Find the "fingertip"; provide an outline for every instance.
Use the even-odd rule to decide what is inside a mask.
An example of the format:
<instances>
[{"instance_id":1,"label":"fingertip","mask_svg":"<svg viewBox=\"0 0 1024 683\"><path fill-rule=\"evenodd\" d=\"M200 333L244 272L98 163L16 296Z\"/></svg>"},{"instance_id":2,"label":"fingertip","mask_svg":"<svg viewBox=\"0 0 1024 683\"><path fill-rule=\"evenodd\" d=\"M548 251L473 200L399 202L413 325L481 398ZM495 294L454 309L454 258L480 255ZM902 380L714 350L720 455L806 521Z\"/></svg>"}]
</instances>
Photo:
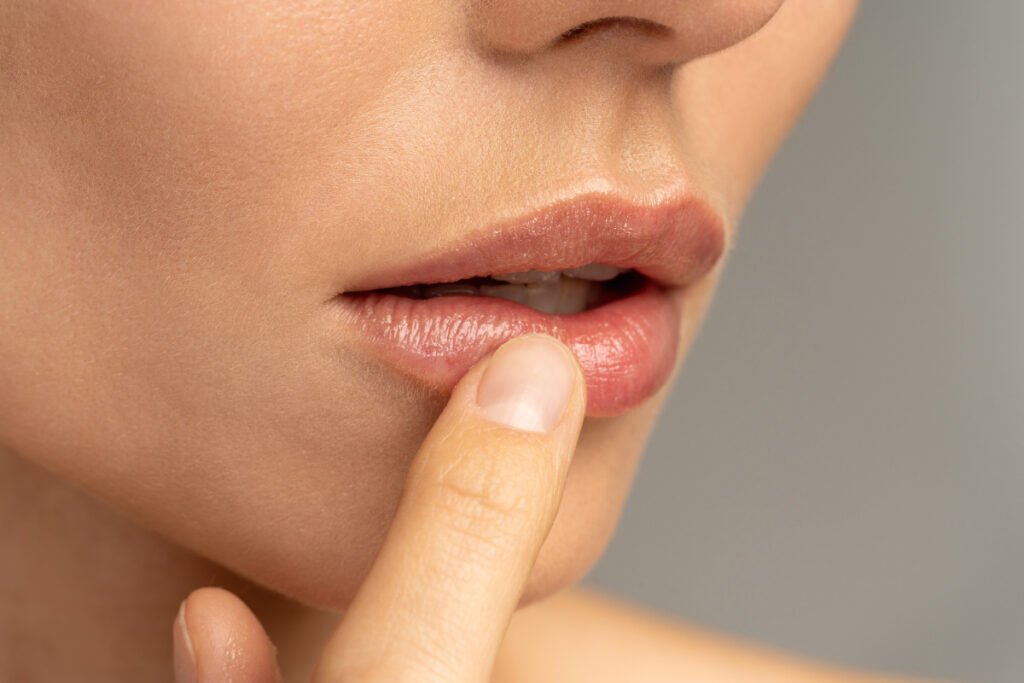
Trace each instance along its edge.
<instances>
[{"instance_id":1,"label":"fingertip","mask_svg":"<svg viewBox=\"0 0 1024 683\"><path fill-rule=\"evenodd\" d=\"M586 400L587 392L585 375L579 358L568 345L556 337L539 333L535 336L541 337L561 350L568 362L573 376L573 388L568 407L568 414L577 413L581 422L586 410Z\"/></svg>"},{"instance_id":2,"label":"fingertip","mask_svg":"<svg viewBox=\"0 0 1024 683\"><path fill-rule=\"evenodd\" d=\"M221 683L225 681L242 680L254 683L277 683L281 680L276 658L276 650L258 619L243 601L229 591L214 587L203 587L193 591L182 603L175 621L174 636L175 655L174 662L176 683Z\"/></svg>"},{"instance_id":3,"label":"fingertip","mask_svg":"<svg viewBox=\"0 0 1024 683\"><path fill-rule=\"evenodd\" d=\"M528 334L511 339L497 349L487 360L477 386L476 401L482 415L490 421L517 430L547 433L585 410L585 389L582 369L572 350L555 337L543 334Z\"/></svg>"},{"instance_id":4,"label":"fingertip","mask_svg":"<svg viewBox=\"0 0 1024 683\"><path fill-rule=\"evenodd\" d=\"M198 683L196 667L196 659L188 629L186 613L186 604L189 599L185 598L181 603L174 621L173 632L173 670L175 683Z\"/></svg>"},{"instance_id":5,"label":"fingertip","mask_svg":"<svg viewBox=\"0 0 1024 683\"><path fill-rule=\"evenodd\" d=\"M585 379L582 366L578 357L571 347L557 337L544 333L531 333L509 340L511 342L516 340L520 340L533 338L555 347L560 350L564 358L568 364L573 376L574 389L585 397L586 392Z\"/></svg>"},{"instance_id":6,"label":"fingertip","mask_svg":"<svg viewBox=\"0 0 1024 683\"><path fill-rule=\"evenodd\" d=\"M314 680L349 680L346 675L372 673L375 680L423 680L485 680L535 560L556 515L585 413L585 390L581 368L568 346L548 335L530 334L511 339L474 365L457 384L446 407L424 441L408 472L401 502L372 569L327 648Z\"/></svg>"}]
</instances>

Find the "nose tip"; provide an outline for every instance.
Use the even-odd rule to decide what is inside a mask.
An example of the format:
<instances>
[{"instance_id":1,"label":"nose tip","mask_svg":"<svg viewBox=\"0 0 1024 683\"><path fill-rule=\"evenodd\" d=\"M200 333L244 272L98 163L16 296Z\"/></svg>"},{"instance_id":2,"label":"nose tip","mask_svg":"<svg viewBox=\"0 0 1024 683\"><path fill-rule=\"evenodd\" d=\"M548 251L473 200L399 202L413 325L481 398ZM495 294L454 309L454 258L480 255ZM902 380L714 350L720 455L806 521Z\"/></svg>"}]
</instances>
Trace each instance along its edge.
<instances>
[{"instance_id":1,"label":"nose tip","mask_svg":"<svg viewBox=\"0 0 1024 683\"><path fill-rule=\"evenodd\" d=\"M762 27L775 13L784 0L477 0L470 13L472 34L485 51L507 56L531 57L546 51L581 42L601 43L621 58L640 64L654 67L685 62L723 49L742 40Z\"/></svg>"}]
</instances>

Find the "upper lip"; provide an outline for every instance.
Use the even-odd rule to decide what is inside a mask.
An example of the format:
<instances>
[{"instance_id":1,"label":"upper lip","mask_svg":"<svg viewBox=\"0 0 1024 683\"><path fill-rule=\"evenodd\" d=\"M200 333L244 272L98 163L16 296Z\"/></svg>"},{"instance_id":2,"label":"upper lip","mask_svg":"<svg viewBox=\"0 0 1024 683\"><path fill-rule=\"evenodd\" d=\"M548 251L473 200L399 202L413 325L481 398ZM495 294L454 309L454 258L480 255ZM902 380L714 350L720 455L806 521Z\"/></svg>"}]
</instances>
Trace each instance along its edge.
<instances>
[{"instance_id":1,"label":"upper lip","mask_svg":"<svg viewBox=\"0 0 1024 683\"><path fill-rule=\"evenodd\" d=\"M725 248L725 232L721 218L706 200L694 193L679 193L649 204L639 203L616 194L588 193L555 203L511 220L500 221L456 244L426 255L411 263L378 271L347 291L362 291L418 284L450 282L476 277L532 270L556 271L598 263L637 271L664 287L684 287L706 274L720 258Z\"/></svg>"}]
</instances>

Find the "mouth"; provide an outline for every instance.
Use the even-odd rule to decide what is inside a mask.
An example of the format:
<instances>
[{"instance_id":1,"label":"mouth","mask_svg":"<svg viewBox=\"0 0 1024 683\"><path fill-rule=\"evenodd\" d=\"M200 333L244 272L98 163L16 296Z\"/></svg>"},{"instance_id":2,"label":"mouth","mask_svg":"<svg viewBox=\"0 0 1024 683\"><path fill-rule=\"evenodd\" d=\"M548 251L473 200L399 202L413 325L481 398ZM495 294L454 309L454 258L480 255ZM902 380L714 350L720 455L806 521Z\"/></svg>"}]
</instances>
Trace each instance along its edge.
<instances>
[{"instance_id":1,"label":"mouth","mask_svg":"<svg viewBox=\"0 0 1024 683\"><path fill-rule=\"evenodd\" d=\"M544 314L562 316L579 314L630 295L645 286L645 278L636 271L603 264L589 264L585 266L556 271L534 270L475 277L444 283L428 283L374 290L379 294L403 297L418 300L455 296L472 297L491 297L513 302Z\"/></svg>"},{"instance_id":2,"label":"mouth","mask_svg":"<svg viewBox=\"0 0 1024 683\"><path fill-rule=\"evenodd\" d=\"M678 358L679 335L686 290L710 271L725 250L722 222L706 202L690 194L651 204L638 204L614 195L592 193L496 225L481 234L407 264L370 274L334 297L342 321L378 360L442 392L451 389L461 376L482 357L516 335L539 332L554 336L568 345L580 361L587 384L587 416L604 417L622 414L651 397L669 378Z\"/></svg>"}]
</instances>

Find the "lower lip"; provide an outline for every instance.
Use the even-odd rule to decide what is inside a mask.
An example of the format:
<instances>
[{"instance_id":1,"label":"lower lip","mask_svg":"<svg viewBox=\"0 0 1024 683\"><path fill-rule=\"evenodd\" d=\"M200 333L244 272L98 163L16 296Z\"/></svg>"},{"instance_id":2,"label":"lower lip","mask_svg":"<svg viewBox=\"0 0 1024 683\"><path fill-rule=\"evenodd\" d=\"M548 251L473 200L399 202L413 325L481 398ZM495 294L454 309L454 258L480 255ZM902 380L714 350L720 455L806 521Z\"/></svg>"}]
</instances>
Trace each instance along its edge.
<instances>
[{"instance_id":1,"label":"lower lip","mask_svg":"<svg viewBox=\"0 0 1024 683\"><path fill-rule=\"evenodd\" d=\"M359 331L370 351L382 361L438 390L450 391L460 378L478 361L510 338L529 333L544 333L558 338L573 350L583 369L587 385L587 416L606 417L622 414L651 397L668 380L677 359L681 302L668 291L648 282L639 290L623 298L575 315L548 315L504 299L482 296L451 296L426 299L413 299L389 294L341 295L336 297L344 324Z\"/></svg>"}]
</instances>

